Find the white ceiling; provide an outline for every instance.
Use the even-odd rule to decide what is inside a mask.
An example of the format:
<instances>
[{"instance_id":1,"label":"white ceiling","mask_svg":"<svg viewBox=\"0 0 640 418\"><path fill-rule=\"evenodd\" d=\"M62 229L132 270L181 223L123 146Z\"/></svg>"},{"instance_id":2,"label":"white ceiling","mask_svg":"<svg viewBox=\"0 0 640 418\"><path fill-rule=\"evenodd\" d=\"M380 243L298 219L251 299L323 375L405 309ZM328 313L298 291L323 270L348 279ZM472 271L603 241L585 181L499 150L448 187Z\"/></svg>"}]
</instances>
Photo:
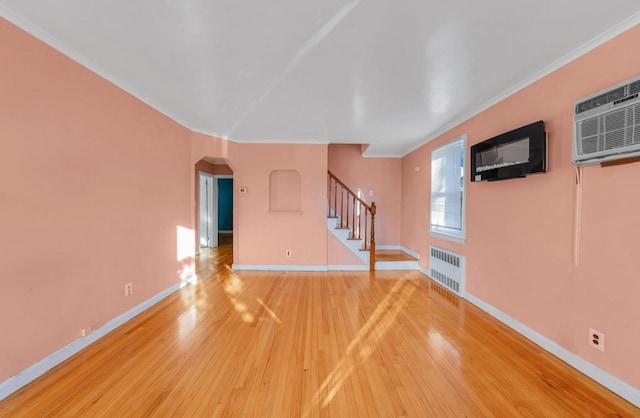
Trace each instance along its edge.
<instances>
[{"instance_id":1,"label":"white ceiling","mask_svg":"<svg viewBox=\"0 0 640 418\"><path fill-rule=\"evenodd\" d=\"M367 156L401 156L579 54L640 21L640 0L553 0L541 1L495 0L452 0L435 2L423 0L278 0L262 1L230 0L59 0L0 0L0 14L189 128L240 142L368 143Z\"/></svg>"}]
</instances>

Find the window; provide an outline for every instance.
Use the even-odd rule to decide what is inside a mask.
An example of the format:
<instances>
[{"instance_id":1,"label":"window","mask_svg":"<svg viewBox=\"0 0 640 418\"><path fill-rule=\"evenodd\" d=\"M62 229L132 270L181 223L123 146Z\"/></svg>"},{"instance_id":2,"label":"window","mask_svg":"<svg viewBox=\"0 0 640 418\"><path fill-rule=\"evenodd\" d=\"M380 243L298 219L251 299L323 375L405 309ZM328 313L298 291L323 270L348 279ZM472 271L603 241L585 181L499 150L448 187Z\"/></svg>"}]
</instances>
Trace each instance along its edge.
<instances>
[{"instance_id":1,"label":"window","mask_svg":"<svg viewBox=\"0 0 640 418\"><path fill-rule=\"evenodd\" d=\"M430 229L431 235L454 240L460 242L465 242L465 181L464 177L465 165L466 134L444 145L433 150L431 154L431 198Z\"/></svg>"}]
</instances>

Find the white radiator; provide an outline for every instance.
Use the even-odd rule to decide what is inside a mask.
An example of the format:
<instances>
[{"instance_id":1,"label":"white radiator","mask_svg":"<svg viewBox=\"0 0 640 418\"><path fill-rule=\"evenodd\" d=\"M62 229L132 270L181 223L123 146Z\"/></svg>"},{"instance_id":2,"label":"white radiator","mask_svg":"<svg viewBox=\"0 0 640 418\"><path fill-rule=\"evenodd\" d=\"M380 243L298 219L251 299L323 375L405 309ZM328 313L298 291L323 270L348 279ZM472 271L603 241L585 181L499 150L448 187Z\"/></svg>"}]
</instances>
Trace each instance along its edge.
<instances>
[{"instance_id":1,"label":"white radiator","mask_svg":"<svg viewBox=\"0 0 640 418\"><path fill-rule=\"evenodd\" d=\"M448 289L457 294L462 296L464 291L465 273L465 256L434 246L430 246L430 255L429 259L430 277Z\"/></svg>"}]
</instances>

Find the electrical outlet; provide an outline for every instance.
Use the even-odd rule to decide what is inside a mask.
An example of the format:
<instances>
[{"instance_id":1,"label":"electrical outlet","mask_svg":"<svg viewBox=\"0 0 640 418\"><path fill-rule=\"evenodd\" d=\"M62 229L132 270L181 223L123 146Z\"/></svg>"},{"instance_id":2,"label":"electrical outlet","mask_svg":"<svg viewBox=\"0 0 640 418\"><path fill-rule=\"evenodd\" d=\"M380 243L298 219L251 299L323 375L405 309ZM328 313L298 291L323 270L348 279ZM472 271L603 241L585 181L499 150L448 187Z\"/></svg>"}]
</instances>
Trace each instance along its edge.
<instances>
[{"instance_id":1,"label":"electrical outlet","mask_svg":"<svg viewBox=\"0 0 640 418\"><path fill-rule=\"evenodd\" d=\"M601 332L591 328L589 330L589 345L592 347L601 351L604 351L604 342L605 334Z\"/></svg>"},{"instance_id":2,"label":"electrical outlet","mask_svg":"<svg viewBox=\"0 0 640 418\"><path fill-rule=\"evenodd\" d=\"M92 328L91 326L87 326L86 328L81 329L81 336L84 337L92 333Z\"/></svg>"},{"instance_id":3,"label":"electrical outlet","mask_svg":"<svg viewBox=\"0 0 640 418\"><path fill-rule=\"evenodd\" d=\"M129 283L125 284L125 296L129 296L132 295L133 291L133 287L132 283Z\"/></svg>"},{"instance_id":4,"label":"electrical outlet","mask_svg":"<svg viewBox=\"0 0 640 418\"><path fill-rule=\"evenodd\" d=\"M286 250L285 253L286 257L291 257L292 255L292 251L290 250Z\"/></svg>"}]
</instances>

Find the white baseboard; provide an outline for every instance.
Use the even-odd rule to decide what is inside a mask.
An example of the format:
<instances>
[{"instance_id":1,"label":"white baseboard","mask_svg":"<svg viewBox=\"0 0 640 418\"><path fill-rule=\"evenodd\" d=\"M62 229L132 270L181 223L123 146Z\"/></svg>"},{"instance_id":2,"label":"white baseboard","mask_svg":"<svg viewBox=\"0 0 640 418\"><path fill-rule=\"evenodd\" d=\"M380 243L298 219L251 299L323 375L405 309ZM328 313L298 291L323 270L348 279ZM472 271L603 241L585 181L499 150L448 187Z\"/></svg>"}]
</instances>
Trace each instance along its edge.
<instances>
[{"instance_id":1,"label":"white baseboard","mask_svg":"<svg viewBox=\"0 0 640 418\"><path fill-rule=\"evenodd\" d=\"M420 260L420 254L409 249L405 247L401 246L400 245L400 250L409 255L417 259L418 260Z\"/></svg>"},{"instance_id":2,"label":"white baseboard","mask_svg":"<svg viewBox=\"0 0 640 418\"><path fill-rule=\"evenodd\" d=\"M408 255L409 255L418 260L420 259L420 255L417 253L407 248L400 245L376 245L376 249L379 250L398 250L403 252Z\"/></svg>"},{"instance_id":3,"label":"white baseboard","mask_svg":"<svg viewBox=\"0 0 640 418\"><path fill-rule=\"evenodd\" d=\"M380 245L376 244L376 249L379 250L401 250L401 246L397 245Z\"/></svg>"},{"instance_id":4,"label":"white baseboard","mask_svg":"<svg viewBox=\"0 0 640 418\"><path fill-rule=\"evenodd\" d=\"M109 333L133 318L151 307L191 282L194 278L177 283L169 288L159 293L111 320L85 337L81 337L64 347L8 379L0 384L0 400L4 399L16 391L30 383L48 371Z\"/></svg>"},{"instance_id":5,"label":"white baseboard","mask_svg":"<svg viewBox=\"0 0 640 418\"><path fill-rule=\"evenodd\" d=\"M464 297L468 301L503 323L571 366L636 406L640 408L640 390L632 386L592 364L530 328L494 307L486 303L468 292L465 292Z\"/></svg>"},{"instance_id":6,"label":"white baseboard","mask_svg":"<svg viewBox=\"0 0 640 418\"><path fill-rule=\"evenodd\" d=\"M311 271L324 272L328 271L328 265L253 265L233 264L231 269L238 271Z\"/></svg>"},{"instance_id":7,"label":"white baseboard","mask_svg":"<svg viewBox=\"0 0 640 418\"><path fill-rule=\"evenodd\" d=\"M376 261L375 265L375 269L381 271L404 270L417 270L419 266L418 261L414 260L412 261Z\"/></svg>"},{"instance_id":8,"label":"white baseboard","mask_svg":"<svg viewBox=\"0 0 640 418\"><path fill-rule=\"evenodd\" d=\"M327 265L327 270L330 271L367 271L369 270L369 266L365 265Z\"/></svg>"}]
</instances>

